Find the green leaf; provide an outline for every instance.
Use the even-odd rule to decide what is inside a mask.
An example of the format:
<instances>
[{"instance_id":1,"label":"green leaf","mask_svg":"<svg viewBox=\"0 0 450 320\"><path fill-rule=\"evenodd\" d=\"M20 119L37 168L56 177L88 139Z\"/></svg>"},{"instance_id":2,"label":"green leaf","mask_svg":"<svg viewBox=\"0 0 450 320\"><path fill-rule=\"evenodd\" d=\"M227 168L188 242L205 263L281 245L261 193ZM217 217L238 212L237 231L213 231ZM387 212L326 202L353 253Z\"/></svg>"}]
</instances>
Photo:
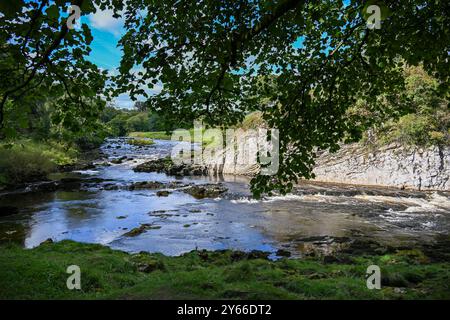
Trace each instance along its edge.
<instances>
[{"instance_id":1,"label":"green leaf","mask_svg":"<svg viewBox=\"0 0 450 320\"><path fill-rule=\"evenodd\" d=\"M46 13L49 19L54 20L58 20L59 16L59 7L57 5L53 5L49 7L48 7L46 11Z\"/></svg>"}]
</instances>

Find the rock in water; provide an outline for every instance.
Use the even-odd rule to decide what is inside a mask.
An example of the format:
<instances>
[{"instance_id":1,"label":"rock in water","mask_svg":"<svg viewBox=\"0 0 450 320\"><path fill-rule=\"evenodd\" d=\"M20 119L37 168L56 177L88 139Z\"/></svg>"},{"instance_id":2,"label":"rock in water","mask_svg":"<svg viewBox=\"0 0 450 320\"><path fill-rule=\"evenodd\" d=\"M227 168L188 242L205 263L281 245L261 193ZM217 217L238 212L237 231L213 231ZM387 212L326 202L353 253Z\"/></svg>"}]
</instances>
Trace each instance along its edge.
<instances>
[{"instance_id":1,"label":"rock in water","mask_svg":"<svg viewBox=\"0 0 450 320\"><path fill-rule=\"evenodd\" d=\"M167 172L168 168L172 166L173 164L172 160L169 158L164 158L162 159L158 159L146 162L141 164L137 166L133 169L135 172L159 172L157 173L163 172Z\"/></svg>"},{"instance_id":2,"label":"rock in water","mask_svg":"<svg viewBox=\"0 0 450 320\"><path fill-rule=\"evenodd\" d=\"M133 184L129 187L130 190L134 190L151 189L159 189L165 186L164 185L164 184L160 182L148 181L150 182L143 181L145 182L137 182Z\"/></svg>"},{"instance_id":3,"label":"rock in water","mask_svg":"<svg viewBox=\"0 0 450 320\"><path fill-rule=\"evenodd\" d=\"M194 185L189 187L183 190L187 193L198 199L209 198L215 198L226 192L228 189L221 184L207 184L203 185Z\"/></svg>"},{"instance_id":4,"label":"rock in water","mask_svg":"<svg viewBox=\"0 0 450 320\"><path fill-rule=\"evenodd\" d=\"M159 197L168 197L170 193L169 191L159 191L155 194Z\"/></svg>"},{"instance_id":5,"label":"rock in water","mask_svg":"<svg viewBox=\"0 0 450 320\"><path fill-rule=\"evenodd\" d=\"M136 172L152 172L165 173L169 175L176 176L198 176L207 175L208 173L206 166L187 164L174 164L169 156L168 158L159 159L146 162L137 166L133 170Z\"/></svg>"},{"instance_id":6,"label":"rock in water","mask_svg":"<svg viewBox=\"0 0 450 320\"><path fill-rule=\"evenodd\" d=\"M148 230L154 230L159 229L162 227L150 224L142 224L141 226L133 229L123 235L124 236L130 237L134 237L139 235L143 233Z\"/></svg>"}]
</instances>

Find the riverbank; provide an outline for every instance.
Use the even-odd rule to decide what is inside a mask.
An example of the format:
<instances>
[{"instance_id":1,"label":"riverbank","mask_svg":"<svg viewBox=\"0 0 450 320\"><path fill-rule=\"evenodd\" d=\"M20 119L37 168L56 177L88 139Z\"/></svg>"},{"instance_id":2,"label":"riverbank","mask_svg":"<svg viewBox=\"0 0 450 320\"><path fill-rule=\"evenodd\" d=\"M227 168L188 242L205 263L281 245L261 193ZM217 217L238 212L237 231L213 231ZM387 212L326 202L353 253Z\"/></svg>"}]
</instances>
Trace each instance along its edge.
<instances>
[{"instance_id":1,"label":"riverbank","mask_svg":"<svg viewBox=\"0 0 450 320\"><path fill-rule=\"evenodd\" d=\"M78 161L80 154L79 150L62 143L54 141L35 141L31 139L21 139L8 144L0 144L0 188L13 188L25 183L45 180L48 174L57 171L61 168L75 165Z\"/></svg>"},{"instance_id":2,"label":"riverbank","mask_svg":"<svg viewBox=\"0 0 450 320\"><path fill-rule=\"evenodd\" d=\"M332 261L316 258L268 260L262 252L245 253L234 251L195 251L176 257L145 253L130 254L98 245L77 243L72 241L64 241L56 243L47 242L31 250L12 245L0 247L0 299L450 299L450 261L434 261L419 250L402 250L382 255L341 255L338 260ZM368 266L374 264L380 266L382 277L381 290L368 290L366 284L366 271ZM81 272L81 290L67 290L66 283L68 276L66 270L69 265L79 265Z\"/></svg>"},{"instance_id":3,"label":"riverbank","mask_svg":"<svg viewBox=\"0 0 450 320\"><path fill-rule=\"evenodd\" d=\"M381 146L376 149L356 143L343 145L336 153L324 152L318 154L313 172L315 176L314 181L320 182L337 183L359 186L372 186L393 187L401 189L433 191L450 191L450 148L445 146L430 146L426 147L410 146L404 146L396 144ZM226 156L229 147L208 161L208 165L204 165L201 169L211 175L226 174L253 176L259 172L259 166L255 157L250 157L247 162L237 165ZM167 141L170 137L159 132L134 133L135 136L142 136L147 138L160 136ZM241 151L248 150L248 146L240 146L234 151L238 159ZM242 143L249 139L245 138Z\"/></svg>"},{"instance_id":4,"label":"riverbank","mask_svg":"<svg viewBox=\"0 0 450 320\"><path fill-rule=\"evenodd\" d=\"M248 178L235 176L220 177L185 175L185 170L168 173L165 160L176 142L159 140L153 145L136 146L128 143L130 138L107 139L100 149L102 156L88 169L59 174L52 180L20 192L5 194L0 200L1 212L15 211L0 218L0 298L21 299L116 299L197 299L201 298L220 299L413 299L449 299L450 241L449 198L447 194L367 187L360 187L313 183L301 183L291 195L266 197L260 200L253 199L248 189ZM365 281L367 267L373 264L379 265L382 271L382 290L368 290ZM66 289L67 269L71 264L81 267L82 291L71 291Z\"/></svg>"},{"instance_id":5,"label":"riverbank","mask_svg":"<svg viewBox=\"0 0 450 320\"><path fill-rule=\"evenodd\" d=\"M49 175L77 170L86 170L94 167L93 162L102 156L98 145L93 145L88 148L82 148L74 144L68 144L54 140L38 141L31 139L22 139L6 144L0 144L0 191L12 191L29 187L32 183L49 182Z\"/></svg>"}]
</instances>

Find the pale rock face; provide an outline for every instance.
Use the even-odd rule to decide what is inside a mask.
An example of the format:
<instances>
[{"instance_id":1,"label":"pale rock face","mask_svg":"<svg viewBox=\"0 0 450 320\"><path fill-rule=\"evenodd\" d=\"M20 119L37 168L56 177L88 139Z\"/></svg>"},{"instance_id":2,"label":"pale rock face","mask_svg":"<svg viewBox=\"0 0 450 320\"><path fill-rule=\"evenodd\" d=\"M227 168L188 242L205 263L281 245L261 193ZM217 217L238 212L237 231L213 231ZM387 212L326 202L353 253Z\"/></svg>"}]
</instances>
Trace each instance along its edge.
<instances>
[{"instance_id":1,"label":"pale rock face","mask_svg":"<svg viewBox=\"0 0 450 320\"><path fill-rule=\"evenodd\" d=\"M356 184L390 186L422 190L445 190L450 191L450 148L440 148L436 146L428 148L406 147L392 145L375 150L364 149L355 144L344 146L337 152L333 154L326 152L318 157L314 171L317 181L332 182L351 184Z\"/></svg>"},{"instance_id":2,"label":"pale rock face","mask_svg":"<svg viewBox=\"0 0 450 320\"><path fill-rule=\"evenodd\" d=\"M258 174L260 170L260 166L257 161L257 156L258 150L271 150L270 144L260 137L258 131L245 131L241 130L235 133L235 134L232 146L228 146L223 149L220 146L220 150L209 150L204 152L203 158L206 163L209 174L229 174L251 176Z\"/></svg>"},{"instance_id":3,"label":"pale rock face","mask_svg":"<svg viewBox=\"0 0 450 320\"><path fill-rule=\"evenodd\" d=\"M393 144L374 150L362 147L357 144L343 145L339 151L335 153L324 152L317 157L314 171L317 181L361 185L389 186L403 188L421 190L437 190L450 191L450 148L440 148L436 146L427 148L405 147ZM252 155L256 154L256 150L251 149L254 144L245 145L245 139L239 142L234 152L229 153L230 147L210 157L210 161L207 166L211 174L232 174L253 176L260 171L255 156L248 157L248 152ZM239 161L242 157L245 161Z\"/></svg>"}]
</instances>

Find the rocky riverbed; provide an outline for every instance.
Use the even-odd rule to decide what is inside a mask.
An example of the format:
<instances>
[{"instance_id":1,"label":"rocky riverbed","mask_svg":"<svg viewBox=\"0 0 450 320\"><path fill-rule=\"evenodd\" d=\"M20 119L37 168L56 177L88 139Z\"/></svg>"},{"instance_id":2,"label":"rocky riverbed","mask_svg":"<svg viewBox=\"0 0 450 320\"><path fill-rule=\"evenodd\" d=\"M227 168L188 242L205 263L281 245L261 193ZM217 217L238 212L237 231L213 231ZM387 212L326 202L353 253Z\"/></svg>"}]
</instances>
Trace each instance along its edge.
<instances>
[{"instance_id":1,"label":"rocky riverbed","mask_svg":"<svg viewBox=\"0 0 450 320\"><path fill-rule=\"evenodd\" d=\"M265 252L272 258L282 257L321 256L331 260L336 258L339 252L372 253L393 252L399 248L422 249L435 252L436 259L447 259L450 228L450 195L445 192L424 192L376 187L367 187L311 182L302 182L290 195L266 197L260 200L253 199L248 188L249 178L232 175L209 175L201 166L175 165L167 159L174 142L156 140L155 145L137 146L128 144L126 138L108 140L100 149L102 156L81 168L68 168L66 172L51 176L48 181L28 185L14 191L0 193L0 241L20 243L26 247L34 247L49 238L55 241L66 239L84 242L97 243L130 252L161 252L168 255L177 255L196 249L220 250L229 249L247 252Z\"/></svg>"}]
</instances>

